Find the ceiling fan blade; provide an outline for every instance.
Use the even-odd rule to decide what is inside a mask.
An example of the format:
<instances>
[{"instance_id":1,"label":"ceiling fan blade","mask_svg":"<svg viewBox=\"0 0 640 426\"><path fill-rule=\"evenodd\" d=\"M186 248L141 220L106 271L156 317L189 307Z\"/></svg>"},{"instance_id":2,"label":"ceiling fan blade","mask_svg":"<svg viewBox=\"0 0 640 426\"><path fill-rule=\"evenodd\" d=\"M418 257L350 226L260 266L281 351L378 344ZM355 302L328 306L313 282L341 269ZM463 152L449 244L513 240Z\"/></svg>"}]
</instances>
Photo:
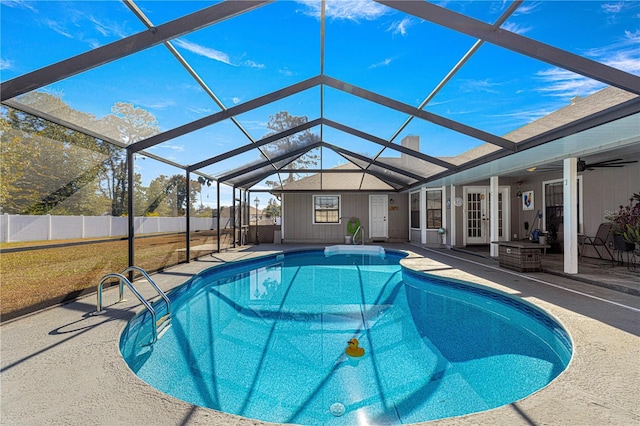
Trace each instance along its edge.
<instances>
[{"instance_id":1,"label":"ceiling fan blade","mask_svg":"<svg viewBox=\"0 0 640 426\"><path fill-rule=\"evenodd\" d=\"M613 165L620 165L636 163L638 162L637 160L627 161L623 161L623 159L612 159L614 160L609 160L585 165L588 167L601 167Z\"/></svg>"},{"instance_id":2,"label":"ceiling fan blade","mask_svg":"<svg viewBox=\"0 0 640 426\"><path fill-rule=\"evenodd\" d=\"M610 164L618 164L622 165L623 164L627 164L638 163L638 160L633 160L629 161L618 161Z\"/></svg>"},{"instance_id":3,"label":"ceiling fan blade","mask_svg":"<svg viewBox=\"0 0 640 426\"><path fill-rule=\"evenodd\" d=\"M619 161L623 161L623 159L610 159L612 160L607 160L593 163L589 163L588 166L598 166L603 164L619 162Z\"/></svg>"}]
</instances>

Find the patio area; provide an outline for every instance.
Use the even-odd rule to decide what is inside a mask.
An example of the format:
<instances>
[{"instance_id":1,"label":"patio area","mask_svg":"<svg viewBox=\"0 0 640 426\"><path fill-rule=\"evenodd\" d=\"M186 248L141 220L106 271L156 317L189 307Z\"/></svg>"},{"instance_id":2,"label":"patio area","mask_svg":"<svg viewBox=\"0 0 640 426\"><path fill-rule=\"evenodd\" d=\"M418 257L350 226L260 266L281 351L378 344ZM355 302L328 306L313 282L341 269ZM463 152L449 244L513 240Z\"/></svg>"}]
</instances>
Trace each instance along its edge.
<instances>
[{"instance_id":1,"label":"patio area","mask_svg":"<svg viewBox=\"0 0 640 426\"><path fill-rule=\"evenodd\" d=\"M546 253L541 256L542 271L549 274L566 277L578 281L634 295L640 296L640 264L630 265L627 261L626 252L623 258L624 263L590 257L584 257L579 261L579 274L565 274L563 264L564 258L562 253ZM490 257L489 246L470 246L463 248L455 248L455 252L469 254L493 261L497 265L497 260ZM636 263L639 257L635 256ZM618 253L614 252L616 258Z\"/></svg>"},{"instance_id":2,"label":"patio area","mask_svg":"<svg viewBox=\"0 0 640 426\"><path fill-rule=\"evenodd\" d=\"M387 244L388 248L410 252L403 266L430 274L475 282L516 295L548 311L562 323L573 339L574 355L569 367L547 387L524 399L496 409L467 416L432 422L444 425L494 424L501 425L597 425L639 424L640 420L637 397L640 392L640 297L584 281L612 282L612 278L630 288L638 290L638 275L617 267L601 267L596 263L591 267L581 264L581 273L571 278L555 274L554 259L550 254L543 258L543 268L549 272L519 273L498 268L497 261L475 253L429 248L407 244ZM2 324L1 408L3 425L58 424L132 425L161 424L262 424L255 420L245 419L192 405L163 394L144 383L133 374L121 358L118 348L119 336L125 325L142 307L127 290L128 301L116 305L117 289L105 290L106 315L95 316L95 294ZM152 276L165 292L177 286L201 270L220 263L275 252L310 247L310 245L264 245L247 246L204 257Z\"/></svg>"}]
</instances>

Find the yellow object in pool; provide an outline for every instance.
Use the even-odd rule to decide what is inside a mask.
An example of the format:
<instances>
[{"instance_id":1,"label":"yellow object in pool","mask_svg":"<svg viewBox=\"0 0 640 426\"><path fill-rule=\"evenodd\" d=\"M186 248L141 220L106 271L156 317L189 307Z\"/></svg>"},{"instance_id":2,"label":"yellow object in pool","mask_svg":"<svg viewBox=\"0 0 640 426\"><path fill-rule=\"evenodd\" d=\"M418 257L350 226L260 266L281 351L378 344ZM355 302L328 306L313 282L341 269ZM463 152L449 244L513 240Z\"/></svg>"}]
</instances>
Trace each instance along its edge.
<instances>
[{"instance_id":1,"label":"yellow object in pool","mask_svg":"<svg viewBox=\"0 0 640 426\"><path fill-rule=\"evenodd\" d=\"M345 352L348 356L355 357L359 357L363 356L365 352L364 348L359 347L359 342L356 338L352 338L348 343L348 345L345 351Z\"/></svg>"}]
</instances>

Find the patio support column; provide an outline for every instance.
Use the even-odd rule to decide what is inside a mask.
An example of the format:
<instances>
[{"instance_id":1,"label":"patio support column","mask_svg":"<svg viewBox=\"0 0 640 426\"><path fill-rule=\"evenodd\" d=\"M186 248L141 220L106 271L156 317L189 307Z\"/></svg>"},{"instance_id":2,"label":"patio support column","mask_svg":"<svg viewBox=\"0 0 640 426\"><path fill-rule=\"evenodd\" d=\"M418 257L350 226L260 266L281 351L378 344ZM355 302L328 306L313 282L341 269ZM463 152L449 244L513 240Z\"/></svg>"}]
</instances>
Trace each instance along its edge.
<instances>
[{"instance_id":1,"label":"patio support column","mask_svg":"<svg viewBox=\"0 0 640 426\"><path fill-rule=\"evenodd\" d=\"M455 185L450 185L450 195L449 199L450 217L449 229L446 231L449 236L450 247L454 247L456 240L456 207L455 205L456 189Z\"/></svg>"},{"instance_id":2,"label":"patio support column","mask_svg":"<svg viewBox=\"0 0 640 426\"><path fill-rule=\"evenodd\" d=\"M217 202L216 206L217 216L217 252L220 253L221 247L220 243L221 233L220 227L221 225L221 220L220 199L220 184L219 180L216 180L217 192Z\"/></svg>"},{"instance_id":3,"label":"patio support column","mask_svg":"<svg viewBox=\"0 0 640 426\"><path fill-rule=\"evenodd\" d=\"M250 224L250 217L249 200L249 196L248 198L249 192L245 189L244 196L244 212L246 220L245 229L246 229L244 237L244 244L248 244L248 239Z\"/></svg>"},{"instance_id":4,"label":"patio support column","mask_svg":"<svg viewBox=\"0 0 640 426\"><path fill-rule=\"evenodd\" d=\"M187 169L186 174L186 195L187 193L186 200L186 210L185 214L186 218L186 244L185 248L187 256L185 261L190 264L190 213L191 203L189 193L190 195L190 173Z\"/></svg>"},{"instance_id":5,"label":"patio support column","mask_svg":"<svg viewBox=\"0 0 640 426\"><path fill-rule=\"evenodd\" d=\"M232 193L232 210L230 213L232 221L233 243L233 248L236 248L236 231L237 233L236 226L236 188L237 187L233 186Z\"/></svg>"},{"instance_id":6,"label":"patio support column","mask_svg":"<svg viewBox=\"0 0 640 426\"><path fill-rule=\"evenodd\" d=\"M419 211L420 213L420 226L421 244L427 244L426 216L426 188L422 187L420 193L419 199L420 207Z\"/></svg>"},{"instance_id":7,"label":"patio support column","mask_svg":"<svg viewBox=\"0 0 640 426\"><path fill-rule=\"evenodd\" d=\"M491 244L491 242L495 242L499 241L499 205L498 201L499 187L499 176L491 176L490 181L490 251L490 257L498 257L498 244Z\"/></svg>"},{"instance_id":8,"label":"patio support column","mask_svg":"<svg viewBox=\"0 0 640 426\"><path fill-rule=\"evenodd\" d=\"M239 189L239 199L238 197L239 205L238 211L239 213L239 236L238 240L239 246L243 246L243 193L242 189Z\"/></svg>"},{"instance_id":9,"label":"patio support column","mask_svg":"<svg viewBox=\"0 0 640 426\"><path fill-rule=\"evenodd\" d=\"M285 194L281 192L280 199L280 207L281 209L280 214L281 240L282 241L284 240L285 236L285 231L284 222L285 224L284 215L284 206Z\"/></svg>"},{"instance_id":10,"label":"patio support column","mask_svg":"<svg viewBox=\"0 0 640 426\"><path fill-rule=\"evenodd\" d=\"M578 218L576 210L577 206L577 159L574 157L564 159L563 164L563 201L564 209L563 213L564 233L564 273L578 274L578 239L577 235L578 225Z\"/></svg>"}]
</instances>

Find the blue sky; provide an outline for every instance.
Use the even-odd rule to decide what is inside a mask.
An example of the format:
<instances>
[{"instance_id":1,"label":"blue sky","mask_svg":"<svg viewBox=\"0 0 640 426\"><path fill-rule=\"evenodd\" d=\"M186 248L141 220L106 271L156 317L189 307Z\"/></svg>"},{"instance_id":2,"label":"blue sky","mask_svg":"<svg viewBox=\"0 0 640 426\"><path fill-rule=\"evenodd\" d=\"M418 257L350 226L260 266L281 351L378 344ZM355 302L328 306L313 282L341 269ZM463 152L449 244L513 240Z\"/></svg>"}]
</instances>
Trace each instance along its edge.
<instances>
[{"instance_id":1,"label":"blue sky","mask_svg":"<svg viewBox=\"0 0 640 426\"><path fill-rule=\"evenodd\" d=\"M417 107L476 40L369 1L327 1L325 74ZM320 44L319 1L279 1L171 41L227 108L320 74ZM501 136L563 106L574 96L586 96L602 88L604 84L485 43L478 52L428 104L426 110ZM3 81L145 30L144 26L121 1L43 1L1 0L1 32L0 69ZM163 132L221 110L163 46L158 46L39 89L59 94L72 107L102 118L116 101L128 101L155 114ZM640 75L640 1L533 1L524 3L502 28L635 74ZM388 140L407 116L327 87L325 94L324 116ZM249 143L233 123L226 121L152 148L150 152L187 165ZM313 119L320 117L319 87L236 117L255 140L267 133L266 125L270 115L282 110ZM437 156L454 156L482 143L415 118L396 141L409 134L420 134L423 152ZM200 1L141 1L136 3L155 26L216 3ZM510 4L502 1L446 2L436 4L492 24ZM377 155L379 146L326 129L324 140L367 155ZM159 173L172 174L177 172L150 160L137 167L146 181ZM254 150L241 158L204 171L214 175L258 158ZM340 157L327 153L323 166L337 165ZM398 154L385 151L382 156Z\"/></svg>"}]
</instances>

